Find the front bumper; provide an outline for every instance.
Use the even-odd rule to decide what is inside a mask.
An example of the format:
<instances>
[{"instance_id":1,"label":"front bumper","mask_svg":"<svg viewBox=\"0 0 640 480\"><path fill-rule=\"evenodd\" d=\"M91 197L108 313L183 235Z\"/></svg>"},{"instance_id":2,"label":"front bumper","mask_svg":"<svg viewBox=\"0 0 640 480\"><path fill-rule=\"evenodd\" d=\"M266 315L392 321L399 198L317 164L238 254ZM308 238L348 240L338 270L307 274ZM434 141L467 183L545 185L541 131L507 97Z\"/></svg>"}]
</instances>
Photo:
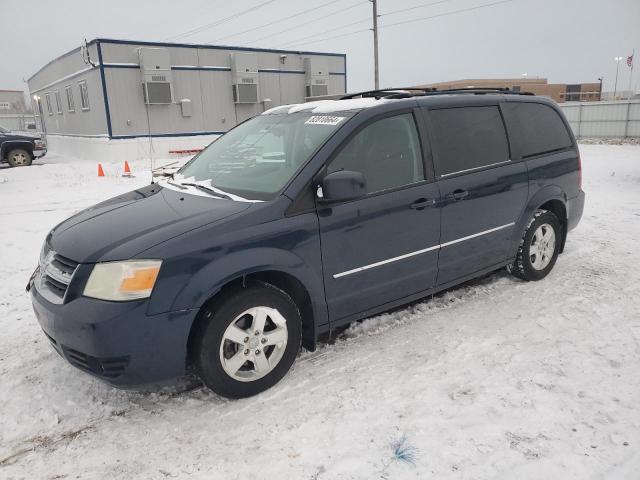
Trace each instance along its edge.
<instances>
[{"instance_id":1,"label":"front bumper","mask_svg":"<svg viewBox=\"0 0 640 480\"><path fill-rule=\"evenodd\" d=\"M44 157L47 153L47 149L45 148L41 149L35 149L33 150L33 154L34 158L40 158Z\"/></svg>"},{"instance_id":2,"label":"front bumper","mask_svg":"<svg viewBox=\"0 0 640 480\"><path fill-rule=\"evenodd\" d=\"M74 366L115 386L130 387L161 382L182 376L186 368L188 335L197 311L188 310L151 315L147 315L148 300L128 302L111 302L79 297L67 303L53 304L42 296L30 281L30 291L34 312L44 332L57 352Z\"/></svg>"}]
</instances>

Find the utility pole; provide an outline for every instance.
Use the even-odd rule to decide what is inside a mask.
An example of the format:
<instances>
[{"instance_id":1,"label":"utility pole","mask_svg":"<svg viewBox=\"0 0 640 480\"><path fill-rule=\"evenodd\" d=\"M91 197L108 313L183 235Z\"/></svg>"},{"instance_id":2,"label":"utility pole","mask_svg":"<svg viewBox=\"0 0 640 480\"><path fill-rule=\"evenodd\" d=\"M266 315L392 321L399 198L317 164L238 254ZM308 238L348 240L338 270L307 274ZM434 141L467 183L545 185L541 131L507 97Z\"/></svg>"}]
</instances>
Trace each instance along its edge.
<instances>
[{"instance_id":1,"label":"utility pole","mask_svg":"<svg viewBox=\"0 0 640 480\"><path fill-rule=\"evenodd\" d=\"M374 48L374 88L379 90L379 72L378 49L378 21L377 4L377 0L369 0L372 2L373 12L373 26Z\"/></svg>"},{"instance_id":2,"label":"utility pole","mask_svg":"<svg viewBox=\"0 0 640 480\"><path fill-rule=\"evenodd\" d=\"M630 67L629 82L629 86L627 100L630 100L632 95L633 95L632 88L632 84L633 70L635 59L635 47L630 58L631 60L629 67ZM627 63L629 64L629 59L627 59Z\"/></svg>"}]
</instances>

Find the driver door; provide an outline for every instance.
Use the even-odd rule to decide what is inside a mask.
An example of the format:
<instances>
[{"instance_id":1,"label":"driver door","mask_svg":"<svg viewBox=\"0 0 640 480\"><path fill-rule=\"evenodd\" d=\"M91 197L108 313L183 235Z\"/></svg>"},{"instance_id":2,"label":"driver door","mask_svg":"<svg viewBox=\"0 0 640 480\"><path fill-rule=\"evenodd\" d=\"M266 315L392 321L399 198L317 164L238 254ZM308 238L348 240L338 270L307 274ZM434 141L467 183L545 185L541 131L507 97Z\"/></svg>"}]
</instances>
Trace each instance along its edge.
<instances>
[{"instance_id":1,"label":"driver door","mask_svg":"<svg viewBox=\"0 0 640 480\"><path fill-rule=\"evenodd\" d=\"M331 321L341 320L430 289L434 286L437 272L440 225L439 192L437 184L426 177L423 155L423 140L420 136L414 112L410 111L375 119L362 127L344 143L328 164L327 173L342 170L361 172L365 178L367 194L361 198L339 203L317 203L317 212L319 220L325 291Z\"/></svg>"}]
</instances>

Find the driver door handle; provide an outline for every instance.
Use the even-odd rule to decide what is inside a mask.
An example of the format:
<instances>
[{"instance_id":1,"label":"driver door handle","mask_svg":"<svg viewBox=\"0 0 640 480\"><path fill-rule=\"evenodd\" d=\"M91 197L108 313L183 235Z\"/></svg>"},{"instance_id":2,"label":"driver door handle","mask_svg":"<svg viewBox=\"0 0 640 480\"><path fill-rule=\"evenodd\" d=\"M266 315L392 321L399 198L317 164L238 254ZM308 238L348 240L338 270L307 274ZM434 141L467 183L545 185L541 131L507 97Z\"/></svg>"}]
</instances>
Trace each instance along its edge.
<instances>
[{"instance_id":1,"label":"driver door handle","mask_svg":"<svg viewBox=\"0 0 640 480\"><path fill-rule=\"evenodd\" d=\"M416 210L422 210L427 207L433 206L437 203L434 199L420 198L413 203L411 204L410 208Z\"/></svg>"}]
</instances>

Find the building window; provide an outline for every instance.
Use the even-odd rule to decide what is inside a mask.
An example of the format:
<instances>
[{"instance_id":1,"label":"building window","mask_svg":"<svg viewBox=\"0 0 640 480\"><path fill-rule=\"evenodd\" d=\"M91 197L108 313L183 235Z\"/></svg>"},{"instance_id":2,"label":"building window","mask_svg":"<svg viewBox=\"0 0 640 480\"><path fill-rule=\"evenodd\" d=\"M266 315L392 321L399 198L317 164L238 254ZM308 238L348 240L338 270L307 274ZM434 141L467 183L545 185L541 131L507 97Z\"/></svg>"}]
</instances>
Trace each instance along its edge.
<instances>
[{"instance_id":1,"label":"building window","mask_svg":"<svg viewBox=\"0 0 640 480\"><path fill-rule=\"evenodd\" d=\"M0 110L10 110L11 106L9 102L0 102Z\"/></svg>"},{"instance_id":2,"label":"building window","mask_svg":"<svg viewBox=\"0 0 640 480\"><path fill-rule=\"evenodd\" d=\"M58 114L62 114L63 113L62 109L62 105L61 98L59 90L56 90L55 93L56 105Z\"/></svg>"},{"instance_id":3,"label":"building window","mask_svg":"<svg viewBox=\"0 0 640 480\"><path fill-rule=\"evenodd\" d=\"M50 95L48 92L45 96L46 99L47 109L49 115L53 115L53 111L51 101Z\"/></svg>"},{"instance_id":4,"label":"building window","mask_svg":"<svg viewBox=\"0 0 640 480\"><path fill-rule=\"evenodd\" d=\"M575 84L571 85L567 85L566 88L566 101L580 101L581 99L581 85L579 84Z\"/></svg>"},{"instance_id":5,"label":"building window","mask_svg":"<svg viewBox=\"0 0 640 480\"><path fill-rule=\"evenodd\" d=\"M80 93L81 101L81 107L83 111L87 111L90 109L88 93L87 85L85 80L79 82Z\"/></svg>"},{"instance_id":6,"label":"building window","mask_svg":"<svg viewBox=\"0 0 640 480\"><path fill-rule=\"evenodd\" d=\"M73 95L72 87L70 85L65 87L66 95L67 100L68 112L75 112L74 98Z\"/></svg>"}]
</instances>

